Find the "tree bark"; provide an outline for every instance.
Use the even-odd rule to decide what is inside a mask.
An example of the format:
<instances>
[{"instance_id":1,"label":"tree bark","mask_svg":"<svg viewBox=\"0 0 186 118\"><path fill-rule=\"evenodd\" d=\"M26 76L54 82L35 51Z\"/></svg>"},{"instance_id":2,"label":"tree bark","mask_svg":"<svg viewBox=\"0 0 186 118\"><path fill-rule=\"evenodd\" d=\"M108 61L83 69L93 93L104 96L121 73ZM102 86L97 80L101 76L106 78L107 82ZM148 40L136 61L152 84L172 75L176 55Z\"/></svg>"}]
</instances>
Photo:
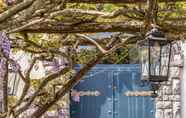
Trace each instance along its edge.
<instances>
[{"instance_id":1,"label":"tree bark","mask_svg":"<svg viewBox=\"0 0 186 118\"><path fill-rule=\"evenodd\" d=\"M3 80L3 104L4 112L7 112L8 110L8 62L6 59L5 66L5 72Z\"/></svg>"},{"instance_id":2,"label":"tree bark","mask_svg":"<svg viewBox=\"0 0 186 118\"><path fill-rule=\"evenodd\" d=\"M65 67L67 68L62 69L57 72L47 76L41 79L43 79L43 80L38 89L29 99L27 103L16 111L15 115L18 116L23 112L29 108L29 107L38 95L43 88L51 81L62 75L67 74L65 73L69 72L70 68L69 67Z\"/></svg>"},{"instance_id":3,"label":"tree bark","mask_svg":"<svg viewBox=\"0 0 186 118\"><path fill-rule=\"evenodd\" d=\"M27 8L31 5L33 5L31 4L35 1L33 0L28 0L23 2L22 2L19 4L13 7L6 11L1 14L0 15L0 23L5 20L14 15L23 10Z\"/></svg>"},{"instance_id":4,"label":"tree bark","mask_svg":"<svg viewBox=\"0 0 186 118\"><path fill-rule=\"evenodd\" d=\"M50 102L46 104L45 104L36 111L30 116L33 118L38 118L44 114L47 110L59 100L68 92L74 87L72 86L75 86L89 70L97 64L98 64L101 59L106 55L106 53L101 53L94 59L93 59L80 69L75 76L68 81L68 83L63 86L56 94L54 99ZM110 42L107 46L106 48L108 51L108 53L107 54L111 52L112 52L117 48L119 47L112 46L118 41L118 38L116 38ZM121 44L123 44L128 40L124 40L126 41ZM119 46L117 44L115 45Z\"/></svg>"},{"instance_id":5,"label":"tree bark","mask_svg":"<svg viewBox=\"0 0 186 118\"><path fill-rule=\"evenodd\" d=\"M79 82L84 75L93 67L101 60L104 55L105 54L100 54L97 58L93 60L80 70L66 85L59 91L57 93L55 97L52 101L47 104L46 104L41 107L36 111L33 113L31 117L34 118L38 118L44 114L48 109L49 108L68 92L69 92L74 85Z\"/></svg>"}]
</instances>

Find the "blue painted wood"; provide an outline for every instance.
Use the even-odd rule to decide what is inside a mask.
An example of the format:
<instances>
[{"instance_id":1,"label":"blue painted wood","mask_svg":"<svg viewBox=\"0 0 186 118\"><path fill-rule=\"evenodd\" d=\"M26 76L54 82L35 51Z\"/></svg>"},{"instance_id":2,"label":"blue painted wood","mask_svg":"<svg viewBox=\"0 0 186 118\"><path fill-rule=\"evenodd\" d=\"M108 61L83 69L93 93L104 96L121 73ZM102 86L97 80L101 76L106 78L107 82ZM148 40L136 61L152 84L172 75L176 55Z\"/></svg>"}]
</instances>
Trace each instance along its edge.
<instances>
[{"instance_id":1,"label":"blue painted wood","mask_svg":"<svg viewBox=\"0 0 186 118\"><path fill-rule=\"evenodd\" d=\"M140 65L136 64L132 64L110 65L100 64L96 66L84 77L83 81L82 79L73 89L73 90L82 91L99 91L101 94L98 96L81 96L79 102L77 102L72 99L71 100L71 107L70 112L71 118L154 118L154 99L150 97L146 97L142 96L140 97L136 97L132 96L132 97L125 96L125 92L130 91L150 90L150 87L147 83L145 86L141 84L140 77ZM82 66L78 66L76 69L78 70Z\"/></svg>"}]
</instances>

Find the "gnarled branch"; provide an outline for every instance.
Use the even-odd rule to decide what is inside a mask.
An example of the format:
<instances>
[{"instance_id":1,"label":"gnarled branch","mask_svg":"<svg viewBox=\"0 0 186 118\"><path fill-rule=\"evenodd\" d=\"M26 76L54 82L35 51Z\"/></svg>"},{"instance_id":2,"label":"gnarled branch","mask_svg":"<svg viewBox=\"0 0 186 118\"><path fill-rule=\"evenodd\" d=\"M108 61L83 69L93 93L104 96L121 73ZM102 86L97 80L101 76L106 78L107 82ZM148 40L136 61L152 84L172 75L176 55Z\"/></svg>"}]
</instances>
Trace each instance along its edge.
<instances>
[{"instance_id":1,"label":"gnarled branch","mask_svg":"<svg viewBox=\"0 0 186 118\"><path fill-rule=\"evenodd\" d=\"M36 0L25 0L25 1L18 4L6 11L1 14L0 15L0 23L8 18L9 18L14 15L23 10L27 8L31 5L32 5L32 3Z\"/></svg>"}]
</instances>

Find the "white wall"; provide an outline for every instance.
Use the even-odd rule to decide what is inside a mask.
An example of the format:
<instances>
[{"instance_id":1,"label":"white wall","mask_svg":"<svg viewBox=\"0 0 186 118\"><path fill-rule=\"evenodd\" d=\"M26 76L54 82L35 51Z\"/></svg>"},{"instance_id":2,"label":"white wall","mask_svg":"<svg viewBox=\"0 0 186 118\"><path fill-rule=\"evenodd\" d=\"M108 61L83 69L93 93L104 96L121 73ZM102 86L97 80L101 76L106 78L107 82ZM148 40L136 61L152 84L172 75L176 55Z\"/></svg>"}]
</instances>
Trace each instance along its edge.
<instances>
[{"instance_id":1,"label":"white wall","mask_svg":"<svg viewBox=\"0 0 186 118\"><path fill-rule=\"evenodd\" d=\"M21 70L24 75L25 73L29 67L30 65L31 60L31 56L30 55L23 52L24 51L18 51L20 52L16 52L16 54L12 54L14 55L10 58L12 58L18 62L21 67ZM33 68L31 72L31 79L39 79L43 77L44 75L45 77L45 71L43 66L41 62L39 62L35 65L38 67L33 67ZM17 76L17 80L18 78L20 79L19 83L15 86L18 86L18 88L16 92L16 96L20 96L19 97L21 96L24 85L24 83L20 78L21 77ZM13 86L13 81L10 81L11 79L15 79L13 78L15 77L11 76L10 75L9 86ZM10 77L14 77L12 78Z\"/></svg>"},{"instance_id":2,"label":"white wall","mask_svg":"<svg viewBox=\"0 0 186 118\"><path fill-rule=\"evenodd\" d=\"M186 43L183 43L182 45L182 49L184 57L184 67L182 72L181 87L181 118L186 118Z\"/></svg>"}]
</instances>

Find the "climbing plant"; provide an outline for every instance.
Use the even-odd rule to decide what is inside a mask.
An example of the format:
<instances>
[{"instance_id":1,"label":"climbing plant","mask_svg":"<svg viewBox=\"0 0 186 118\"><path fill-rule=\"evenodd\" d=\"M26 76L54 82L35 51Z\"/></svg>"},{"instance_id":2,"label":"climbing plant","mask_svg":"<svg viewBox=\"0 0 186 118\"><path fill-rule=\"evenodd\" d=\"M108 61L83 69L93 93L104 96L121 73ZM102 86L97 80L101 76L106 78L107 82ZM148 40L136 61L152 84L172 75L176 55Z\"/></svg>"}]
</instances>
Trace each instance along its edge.
<instances>
[{"instance_id":1,"label":"climbing plant","mask_svg":"<svg viewBox=\"0 0 186 118\"><path fill-rule=\"evenodd\" d=\"M168 39L177 40L185 39L186 24L185 21L185 13L186 5L185 0L177 0L173 2L169 2L172 0L161 1L153 0L144 0L140 1L136 0L0 0L0 50L1 48L0 55L1 64L0 69L2 85L0 101L3 101L1 117L21 117L24 113L29 111L39 98L51 97L47 94L41 94L48 86L50 87L54 82L58 83L61 81L57 81L60 77L70 73L69 79L52 95L51 99L41 100L41 105L36 110L29 113L29 117L36 118L41 116L69 92L73 86L79 82L88 71L98 63L118 64L127 63L137 63L138 61L136 57L137 51L139 51L128 45L135 44L139 40L144 39L146 32L150 29L152 25L158 27L165 32ZM10 70L14 70L15 73L19 75L20 81L24 84L18 86L22 86L21 93L16 99L8 94L8 86ZM51 68L41 76L39 76L40 81L35 89L30 93L31 86L33 85L33 79L37 78L31 72L41 72L37 68L41 67L37 65L41 65L45 68ZM91 33L104 32L106 34L109 32L116 32L107 37L97 37L96 34ZM16 56L21 53L29 59L22 61L17 60ZM84 65L78 72L74 72L75 66L78 62ZM92 49L78 49L82 46L90 46L95 47ZM15 101L9 105L10 101ZM49 64L51 67L44 66Z\"/></svg>"}]
</instances>

